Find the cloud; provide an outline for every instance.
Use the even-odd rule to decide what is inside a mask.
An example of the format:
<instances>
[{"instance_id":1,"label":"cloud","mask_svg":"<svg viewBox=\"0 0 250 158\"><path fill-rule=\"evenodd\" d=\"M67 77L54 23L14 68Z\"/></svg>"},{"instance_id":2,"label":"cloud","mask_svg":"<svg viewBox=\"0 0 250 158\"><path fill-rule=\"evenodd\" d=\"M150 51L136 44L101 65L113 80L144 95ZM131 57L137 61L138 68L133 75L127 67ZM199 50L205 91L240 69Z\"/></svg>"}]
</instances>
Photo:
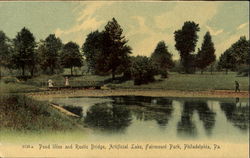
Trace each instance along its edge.
<instances>
[{"instance_id":1,"label":"cloud","mask_svg":"<svg viewBox=\"0 0 250 158\"><path fill-rule=\"evenodd\" d=\"M248 25L249 25L249 22L245 22L247 23L244 23L238 26L237 29L238 30L242 29Z\"/></svg>"},{"instance_id":2,"label":"cloud","mask_svg":"<svg viewBox=\"0 0 250 158\"><path fill-rule=\"evenodd\" d=\"M81 38L82 37L82 34L80 34L79 33L89 30L92 30L90 31L97 29L105 22L104 20L100 20L95 17L95 13L100 9L103 7L111 5L114 2L90 2L86 3L81 3L73 9L73 12L76 13L76 18L75 23L71 28L63 30L64 29L58 28L55 31L56 36L62 37L63 36L67 36L78 33L78 35L77 37L74 37L74 41L78 42L82 42Z\"/></svg>"},{"instance_id":3,"label":"cloud","mask_svg":"<svg viewBox=\"0 0 250 158\"><path fill-rule=\"evenodd\" d=\"M126 35L128 38L129 39L133 39L133 37L131 36L138 37L139 35L143 35L143 38L141 39L137 42L131 42L131 46L133 47L133 55L139 55L150 56L151 54L154 50L158 42L164 40L167 44L168 45L173 45L174 41L172 41L173 39L172 35L170 34L159 32L153 29L146 25L145 20L146 20L144 17L140 16L132 16L131 19L135 20L138 25L137 27L135 26L134 25Z\"/></svg>"},{"instance_id":4,"label":"cloud","mask_svg":"<svg viewBox=\"0 0 250 158\"><path fill-rule=\"evenodd\" d=\"M222 29L216 30L212 28L207 25L206 27L211 34L211 35L216 36L222 33L223 33L224 30Z\"/></svg>"},{"instance_id":5,"label":"cloud","mask_svg":"<svg viewBox=\"0 0 250 158\"><path fill-rule=\"evenodd\" d=\"M157 16L155 16L155 20L157 27L161 29L176 28L181 27L185 21L194 21L200 25L204 25L216 15L218 8L218 4L214 3L203 3L197 2L187 3L181 2L183 3L177 3L177 5L171 10L166 12L161 15Z\"/></svg>"},{"instance_id":6,"label":"cloud","mask_svg":"<svg viewBox=\"0 0 250 158\"><path fill-rule=\"evenodd\" d=\"M221 56L219 55L221 54L227 49L234 43L238 41L242 35L243 36L244 36L244 32L243 34L241 33L237 33L239 34L235 34L225 37L224 40L219 43L216 44L215 42L215 45L217 57Z\"/></svg>"}]
</instances>

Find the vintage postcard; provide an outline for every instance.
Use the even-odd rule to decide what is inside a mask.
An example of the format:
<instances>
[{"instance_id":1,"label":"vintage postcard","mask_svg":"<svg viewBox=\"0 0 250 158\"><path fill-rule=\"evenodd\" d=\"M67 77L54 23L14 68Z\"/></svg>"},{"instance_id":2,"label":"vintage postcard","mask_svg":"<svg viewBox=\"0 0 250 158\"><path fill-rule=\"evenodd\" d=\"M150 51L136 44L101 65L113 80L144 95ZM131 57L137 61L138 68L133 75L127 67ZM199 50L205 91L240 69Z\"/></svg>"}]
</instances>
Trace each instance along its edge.
<instances>
[{"instance_id":1,"label":"vintage postcard","mask_svg":"<svg viewBox=\"0 0 250 158\"><path fill-rule=\"evenodd\" d=\"M249 36L249 1L244 1L0 1L0 158L42 158L166 158L249 158L249 52L250 47Z\"/></svg>"}]
</instances>

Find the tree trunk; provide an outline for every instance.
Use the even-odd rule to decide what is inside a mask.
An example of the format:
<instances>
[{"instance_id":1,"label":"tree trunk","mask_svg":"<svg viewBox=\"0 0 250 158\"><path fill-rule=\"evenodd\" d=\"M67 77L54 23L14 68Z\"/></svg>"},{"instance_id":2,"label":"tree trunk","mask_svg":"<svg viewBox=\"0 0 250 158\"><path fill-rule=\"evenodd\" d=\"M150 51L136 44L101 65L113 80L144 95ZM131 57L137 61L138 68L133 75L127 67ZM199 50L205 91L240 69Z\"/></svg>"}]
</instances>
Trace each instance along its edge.
<instances>
[{"instance_id":1,"label":"tree trunk","mask_svg":"<svg viewBox=\"0 0 250 158\"><path fill-rule=\"evenodd\" d=\"M51 70L51 74L54 74L54 69L52 65L50 67Z\"/></svg>"},{"instance_id":2,"label":"tree trunk","mask_svg":"<svg viewBox=\"0 0 250 158\"><path fill-rule=\"evenodd\" d=\"M71 67L71 76L73 76L73 67Z\"/></svg>"},{"instance_id":3,"label":"tree trunk","mask_svg":"<svg viewBox=\"0 0 250 158\"><path fill-rule=\"evenodd\" d=\"M203 74L203 69L201 69L201 74Z\"/></svg>"},{"instance_id":4,"label":"tree trunk","mask_svg":"<svg viewBox=\"0 0 250 158\"><path fill-rule=\"evenodd\" d=\"M228 74L228 69L226 69L226 74Z\"/></svg>"},{"instance_id":5,"label":"tree trunk","mask_svg":"<svg viewBox=\"0 0 250 158\"><path fill-rule=\"evenodd\" d=\"M0 80L2 76L1 69L1 65L0 67Z\"/></svg>"},{"instance_id":6,"label":"tree trunk","mask_svg":"<svg viewBox=\"0 0 250 158\"><path fill-rule=\"evenodd\" d=\"M25 74L25 67L24 69L25 66L23 64L22 69L22 76L26 75Z\"/></svg>"},{"instance_id":7,"label":"tree trunk","mask_svg":"<svg viewBox=\"0 0 250 158\"><path fill-rule=\"evenodd\" d=\"M34 68L32 68L30 72L31 73L31 77L33 77L34 73Z\"/></svg>"},{"instance_id":8,"label":"tree trunk","mask_svg":"<svg viewBox=\"0 0 250 158\"><path fill-rule=\"evenodd\" d=\"M115 79L115 69L112 69L112 81L116 80Z\"/></svg>"}]
</instances>

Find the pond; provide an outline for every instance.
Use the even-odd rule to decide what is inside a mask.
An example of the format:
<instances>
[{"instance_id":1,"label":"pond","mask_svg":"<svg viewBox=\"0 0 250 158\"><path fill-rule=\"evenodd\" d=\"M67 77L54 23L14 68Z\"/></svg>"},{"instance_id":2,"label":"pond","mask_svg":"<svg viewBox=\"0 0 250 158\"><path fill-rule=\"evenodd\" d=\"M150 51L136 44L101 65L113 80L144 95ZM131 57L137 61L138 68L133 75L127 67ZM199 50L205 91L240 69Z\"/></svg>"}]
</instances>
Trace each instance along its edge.
<instances>
[{"instance_id":1,"label":"pond","mask_svg":"<svg viewBox=\"0 0 250 158\"><path fill-rule=\"evenodd\" d=\"M219 99L209 98L180 98L158 97L128 96L114 96L110 97L86 97L64 98L55 98L50 101L63 106L78 107L75 109L80 109L83 124L91 129L92 132L89 132L85 138L91 141L160 141L178 141L187 140L198 141L213 140L226 142L243 143L247 143L249 139L249 104L247 99L241 99L237 98L231 99L217 98Z\"/></svg>"}]
</instances>

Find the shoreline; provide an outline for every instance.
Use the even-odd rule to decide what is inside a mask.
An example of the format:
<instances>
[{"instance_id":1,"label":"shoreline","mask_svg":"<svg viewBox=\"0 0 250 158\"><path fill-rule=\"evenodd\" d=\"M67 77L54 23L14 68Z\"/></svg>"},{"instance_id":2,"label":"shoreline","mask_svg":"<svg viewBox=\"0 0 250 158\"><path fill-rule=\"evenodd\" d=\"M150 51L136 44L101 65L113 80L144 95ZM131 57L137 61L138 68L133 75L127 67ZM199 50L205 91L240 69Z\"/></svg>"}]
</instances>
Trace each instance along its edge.
<instances>
[{"instance_id":1,"label":"shoreline","mask_svg":"<svg viewBox=\"0 0 250 158\"><path fill-rule=\"evenodd\" d=\"M167 90L157 90L153 89L153 90L146 89L142 90L134 89L112 89L104 90L84 89L73 89L69 90L59 90L61 91L52 90L41 92L37 92L27 93L27 95L35 98L38 99L61 97L90 97L121 96L141 96L162 97L191 97L210 98L249 98L249 91L235 92L231 90L222 90L200 91L189 91Z\"/></svg>"}]
</instances>

